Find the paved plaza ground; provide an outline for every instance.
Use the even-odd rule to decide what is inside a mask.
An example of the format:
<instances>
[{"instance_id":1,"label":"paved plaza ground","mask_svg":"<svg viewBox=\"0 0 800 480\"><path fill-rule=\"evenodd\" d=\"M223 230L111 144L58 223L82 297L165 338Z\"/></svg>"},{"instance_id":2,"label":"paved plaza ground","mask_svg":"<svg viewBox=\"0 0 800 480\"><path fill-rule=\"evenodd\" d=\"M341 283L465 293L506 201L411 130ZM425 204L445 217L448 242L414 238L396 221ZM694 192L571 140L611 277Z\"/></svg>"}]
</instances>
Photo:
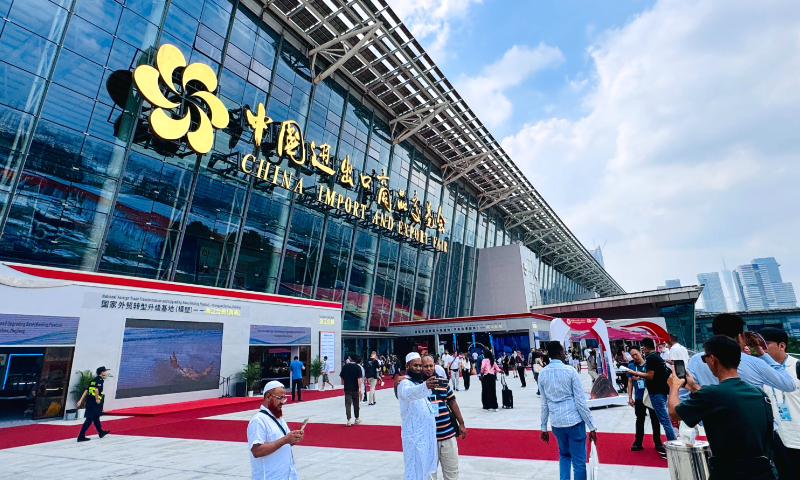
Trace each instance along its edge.
<instances>
[{"instance_id":1,"label":"paved plaza ground","mask_svg":"<svg viewBox=\"0 0 800 480\"><path fill-rule=\"evenodd\" d=\"M116 478L153 479L204 479L249 478L250 470L246 442L246 426L257 407L258 399L248 403L147 417L103 417L104 426L113 432L101 440L94 434L90 442L76 443L79 421L59 421L0 429L0 462L3 479L107 479ZM291 425L310 417L304 442L293 449L299 475L302 480L399 479L403 477L399 407L391 389L378 390L377 405L362 405L362 424L347 428L345 424L344 402L340 392L304 392L309 400L284 406L284 415ZM521 388L519 380L509 377L508 382L514 393L515 409L486 412L481 409L479 382L474 381L470 390L455 393L468 429L468 438L459 441L461 478L465 480L503 479L558 479L557 451L554 437L548 446L539 441L540 401L528 371L528 388ZM602 475L614 478L670 479L665 463L654 450L651 439L646 436L643 452L629 452L633 439L635 416L631 407L625 406L592 410L598 433L598 447Z\"/></svg>"}]
</instances>

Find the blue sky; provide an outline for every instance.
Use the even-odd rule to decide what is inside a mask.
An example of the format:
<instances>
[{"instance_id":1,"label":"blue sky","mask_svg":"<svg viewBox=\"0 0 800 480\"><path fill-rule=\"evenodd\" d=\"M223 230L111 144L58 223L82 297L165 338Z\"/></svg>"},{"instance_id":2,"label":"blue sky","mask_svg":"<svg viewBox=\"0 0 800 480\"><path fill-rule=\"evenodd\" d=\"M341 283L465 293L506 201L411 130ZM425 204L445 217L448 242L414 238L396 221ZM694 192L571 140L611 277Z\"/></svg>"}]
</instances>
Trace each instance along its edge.
<instances>
[{"instance_id":1,"label":"blue sky","mask_svg":"<svg viewBox=\"0 0 800 480\"><path fill-rule=\"evenodd\" d=\"M721 270L723 256L731 269L756 257L776 256L785 280L800 284L800 135L800 2L793 0L746 1L686 0L547 1L495 0L387 0L520 168L586 246L603 245L607 269L628 291L649 290L669 279L680 278L684 285L697 283L696 274Z\"/></svg>"}]
</instances>

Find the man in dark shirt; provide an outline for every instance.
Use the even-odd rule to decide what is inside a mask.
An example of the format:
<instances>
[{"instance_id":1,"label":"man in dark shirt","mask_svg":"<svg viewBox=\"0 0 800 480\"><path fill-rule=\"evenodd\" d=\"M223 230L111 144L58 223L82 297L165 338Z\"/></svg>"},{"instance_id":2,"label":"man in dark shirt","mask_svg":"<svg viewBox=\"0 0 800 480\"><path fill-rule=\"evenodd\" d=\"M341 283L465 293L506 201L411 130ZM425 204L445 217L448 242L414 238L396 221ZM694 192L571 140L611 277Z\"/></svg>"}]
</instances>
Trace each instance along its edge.
<instances>
[{"instance_id":1,"label":"man in dark shirt","mask_svg":"<svg viewBox=\"0 0 800 480\"><path fill-rule=\"evenodd\" d=\"M645 366L646 372L631 371L632 376L645 379L645 384L652 406L661 425L664 429L668 440L676 440L677 437L670 421L667 406L667 398L669 391L669 386L667 382L667 368L665 363L656 350L653 338L646 338L642 340L642 351L645 355ZM657 449L662 456L666 459L666 452L663 447Z\"/></svg>"},{"instance_id":2,"label":"man in dark shirt","mask_svg":"<svg viewBox=\"0 0 800 480\"><path fill-rule=\"evenodd\" d=\"M341 368L340 375L344 388L345 406L346 404L347 426L352 426L351 417L351 408L354 408L355 420L355 424L362 423L359 414L359 395L361 387L362 377L361 367L356 363L360 360L356 358L354 363L347 363Z\"/></svg>"},{"instance_id":3,"label":"man in dark shirt","mask_svg":"<svg viewBox=\"0 0 800 480\"><path fill-rule=\"evenodd\" d=\"M85 436L89 426L93 423L101 439L111 431L103 430L100 421L100 416L102 415L104 398L103 390L104 386L104 380L107 374L107 369L104 367L99 367L96 371L97 376L92 380L88 389L84 392L78 403L79 406L86 397L86 404L85 421L80 431L77 441L82 442L91 440Z\"/></svg>"},{"instance_id":4,"label":"man in dark shirt","mask_svg":"<svg viewBox=\"0 0 800 480\"><path fill-rule=\"evenodd\" d=\"M371 358L364 364L365 374L370 388L369 395L369 401L368 405L374 405L376 402L376 389L380 368L380 364L377 359L377 355L374 350L371 354Z\"/></svg>"},{"instance_id":5,"label":"man in dark shirt","mask_svg":"<svg viewBox=\"0 0 800 480\"><path fill-rule=\"evenodd\" d=\"M682 420L691 428L702 422L713 455L708 464L711 468L710 480L774 480L776 476L770 461L770 446L773 434L773 412L768 396L763 392L740 379L737 371L741 358L741 348L737 342L724 335L715 335L705 342L703 360L719 381L718 385L698 387L687 370L685 382L674 374L670 375L669 411L672 418L677 421ZM688 400L680 403L679 392L681 386L692 392Z\"/></svg>"},{"instance_id":6,"label":"man in dark shirt","mask_svg":"<svg viewBox=\"0 0 800 480\"><path fill-rule=\"evenodd\" d=\"M636 421L635 425L636 431L635 441L631 447L631 451L640 451L644 449L643 444L645 421L645 416L649 413L653 437L654 446L659 450L663 449L660 424L654 411L644 405L645 381L643 378L632 378L635 376L628 373L628 388L629 404L635 408ZM633 347L629 351L633 359L628 365L628 369L632 371L646 372L646 363L639 348Z\"/></svg>"}]
</instances>

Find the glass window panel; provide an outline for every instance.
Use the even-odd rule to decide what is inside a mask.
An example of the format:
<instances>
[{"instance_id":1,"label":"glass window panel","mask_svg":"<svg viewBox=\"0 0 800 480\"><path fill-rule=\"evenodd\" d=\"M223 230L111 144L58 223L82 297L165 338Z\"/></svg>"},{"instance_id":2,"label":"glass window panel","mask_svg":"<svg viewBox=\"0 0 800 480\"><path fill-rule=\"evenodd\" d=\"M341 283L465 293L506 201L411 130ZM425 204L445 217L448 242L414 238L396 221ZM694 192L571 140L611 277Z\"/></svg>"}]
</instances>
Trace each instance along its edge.
<instances>
[{"instance_id":1,"label":"glass window panel","mask_svg":"<svg viewBox=\"0 0 800 480\"><path fill-rule=\"evenodd\" d=\"M81 0L76 2L75 11L76 15L111 33L115 33L122 10L122 6L115 0ZM71 23L75 21L74 18Z\"/></svg>"},{"instance_id":2,"label":"glass window panel","mask_svg":"<svg viewBox=\"0 0 800 480\"><path fill-rule=\"evenodd\" d=\"M369 330L384 330L388 327L393 305L394 288L397 264L399 252L399 245L397 241L384 237L381 239L375 278L375 285L370 317Z\"/></svg>"},{"instance_id":3,"label":"glass window panel","mask_svg":"<svg viewBox=\"0 0 800 480\"><path fill-rule=\"evenodd\" d=\"M47 96L42 112L42 117L51 121L80 130L82 132L86 131L94 105L92 100L58 85L51 84Z\"/></svg>"},{"instance_id":4,"label":"glass window panel","mask_svg":"<svg viewBox=\"0 0 800 480\"><path fill-rule=\"evenodd\" d=\"M189 45L193 44L199 23L197 19L193 18L190 14L179 8L173 2L170 6L165 22L164 31L169 33L174 37Z\"/></svg>"},{"instance_id":5,"label":"glass window panel","mask_svg":"<svg viewBox=\"0 0 800 480\"><path fill-rule=\"evenodd\" d=\"M227 33L231 9L229 4L227 5L227 9L211 1L206 1L201 18L201 22L213 31Z\"/></svg>"},{"instance_id":6,"label":"glass window panel","mask_svg":"<svg viewBox=\"0 0 800 480\"><path fill-rule=\"evenodd\" d=\"M67 11L46 0L26 0L14 2L7 18L15 23L36 34L53 42L59 42L68 15Z\"/></svg>"},{"instance_id":7,"label":"glass window panel","mask_svg":"<svg viewBox=\"0 0 800 480\"><path fill-rule=\"evenodd\" d=\"M279 289L279 293L293 296L310 297L318 258L324 219L321 214L297 204L293 213L287 246L284 255L284 261Z\"/></svg>"},{"instance_id":8,"label":"glass window panel","mask_svg":"<svg viewBox=\"0 0 800 480\"><path fill-rule=\"evenodd\" d=\"M116 34L118 38L143 51L147 51L150 47L154 46L158 31L158 27L154 24L149 22L129 9L124 9Z\"/></svg>"},{"instance_id":9,"label":"glass window panel","mask_svg":"<svg viewBox=\"0 0 800 480\"><path fill-rule=\"evenodd\" d=\"M64 47L89 59L100 65L105 65L109 55L113 41L113 36L79 17L73 17L70 24L64 43Z\"/></svg>"},{"instance_id":10,"label":"glass window panel","mask_svg":"<svg viewBox=\"0 0 800 480\"><path fill-rule=\"evenodd\" d=\"M417 285L414 302L413 320L424 320L428 318L429 301L430 297L432 276L433 274L433 253L426 251L420 251L419 266L417 276Z\"/></svg>"},{"instance_id":11,"label":"glass window panel","mask_svg":"<svg viewBox=\"0 0 800 480\"><path fill-rule=\"evenodd\" d=\"M0 59L17 67L41 77L49 76L51 66L57 49L57 45L40 37L31 34L25 30L13 24L7 24L3 30L0 40Z\"/></svg>"},{"instance_id":12,"label":"glass window panel","mask_svg":"<svg viewBox=\"0 0 800 480\"><path fill-rule=\"evenodd\" d=\"M278 275L278 270L289 214L289 207L288 198L270 193L254 191L251 196L245 225L242 236L242 243L237 263L236 274L234 278L234 288L264 292L274 293Z\"/></svg>"},{"instance_id":13,"label":"glass window panel","mask_svg":"<svg viewBox=\"0 0 800 480\"><path fill-rule=\"evenodd\" d=\"M65 49L60 54L53 77L54 82L91 98L95 98L97 94L104 75L104 70L101 66Z\"/></svg>"},{"instance_id":14,"label":"glass window panel","mask_svg":"<svg viewBox=\"0 0 800 480\"><path fill-rule=\"evenodd\" d=\"M45 79L23 71L10 65L0 62L0 103L29 113L33 113L37 110L42 98L45 83Z\"/></svg>"},{"instance_id":15,"label":"glass window panel","mask_svg":"<svg viewBox=\"0 0 800 480\"><path fill-rule=\"evenodd\" d=\"M345 285L348 265L352 242L353 226L337 218L330 218L327 227L316 294L316 298L326 300L341 302Z\"/></svg>"},{"instance_id":16,"label":"glass window panel","mask_svg":"<svg viewBox=\"0 0 800 480\"><path fill-rule=\"evenodd\" d=\"M166 0L125 0L125 8L133 11L155 25L160 23Z\"/></svg>"},{"instance_id":17,"label":"glass window panel","mask_svg":"<svg viewBox=\"0 0 800 480\"><path fill-rule=\"evenodd\" d=\"M347 297L345 303L345 316L343 322L343 329L354 330L366 330L369 300L373 284L378 240L376 234L367 230L359 230L356 235L355 249L349 281Z\"/></svg>"},{"instance_id":18,"label":"glass window panel","mask_svg":"<svg viewBox=\"0 0 800 480\"><path fill-rule=\"evenodd\" d=\"M411 317L411 312L413 297L413 287L417 257L417 249L407 244L401 244L400 269L400 273L398 279L397 291L394 304L394 315L392 321L397 322L409 321Z\"/></svg>"},{"instance_id":19,"label":"glass window panel","mask_svg":"<svg viewBox=\"0 0 800 480\"><path fill-rule=\"evenodd\" d=\"M203 9L204 0L171 0L171 5L176 5L180 7L180 8L194 17L199 19L200 16Z\"/></svg>"}]
</instances>

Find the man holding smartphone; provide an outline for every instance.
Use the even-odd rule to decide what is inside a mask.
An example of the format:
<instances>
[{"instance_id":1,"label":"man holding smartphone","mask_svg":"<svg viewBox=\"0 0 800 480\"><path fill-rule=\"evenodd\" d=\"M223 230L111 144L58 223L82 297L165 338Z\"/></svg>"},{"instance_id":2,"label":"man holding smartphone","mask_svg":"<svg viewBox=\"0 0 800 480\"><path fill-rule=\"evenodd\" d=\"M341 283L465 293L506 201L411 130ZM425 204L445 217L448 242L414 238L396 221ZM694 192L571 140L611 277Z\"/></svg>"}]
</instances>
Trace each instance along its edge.
<instances>
[{"instance_id":1,"label":"man holding smartphone","mask_svg":"<svg viewBox=\"0 0 800 480\"><path fill-rule=\"evenodd\" d=\"M693 380L691 374L687 374L685 379L679 378L677 365L669 380L670 390L668 404L670 417L676 421L683 421L690 427L694 427L702 421L712 454L709 460L710 474L709 480L772 480L776 479L771 463L771 448L773 415L768 396L759 389L745 383L739 376L737 369L741 362L741 346L726 335L715 335L705 342L701 360L718 380L718 384L699 387ZM680 402L678 390L683 386L692 393L686 401Z\"/></svg>"},{"instance_id":2,"label":"man holding smartphone","mask_svg":"<svg viewBox=\"0 0 800 480\"><path fill-rule=\"evenodd\" d=\"M660 424L657 416L654 410L645 406L643 399L645 390L645 382L643 378L639 378L628 372L628 376L629 388L628 386L629 405L635 408L636 422L636 434L634 443L631 447L631 451L640 451L644 449L643 444L645 420L645 416L649 414L655 448L659 451L664 450L662 441ZM639 349L633 346L629 352L633 360L627 365L630 371L646 372L645 362Z\"/></svg>"},{"instance_id":3,"label":"man holding smartphone","mask_svg":"<svg viewBox=\"0 0 800 480\"><path fill-rule=\"evenodd\" d=\"M676 440L677 437L670 421L667 406L667 396L669 392L669 387L667 383L668 369L664 361L656 350L655 341L651 338L646 338L642 340L642 349L646 356L645 361L645 366L646 372L631 371L631 373L634 377L644 379L652 407L656 414L660 424L664 428L666 436L668 440ZM657 449L663 458L666 458L666 451L663 446Z\"/></svg>"}]
</instances>

